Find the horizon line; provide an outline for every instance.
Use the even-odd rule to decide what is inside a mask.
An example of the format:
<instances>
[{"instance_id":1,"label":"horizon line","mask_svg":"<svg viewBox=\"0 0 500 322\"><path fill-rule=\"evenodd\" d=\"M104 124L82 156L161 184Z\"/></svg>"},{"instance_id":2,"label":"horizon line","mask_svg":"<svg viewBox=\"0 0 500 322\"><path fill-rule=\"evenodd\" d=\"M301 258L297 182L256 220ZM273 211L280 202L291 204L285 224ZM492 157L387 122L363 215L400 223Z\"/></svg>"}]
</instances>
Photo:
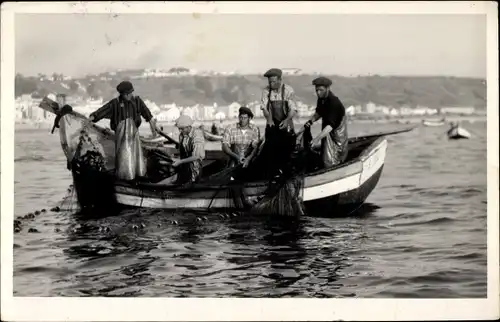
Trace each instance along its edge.
<instances>
[{"instance_id":1,"label":"horizon line","mask_svg":"<svg viewBox=\"0 0 500 322\"><path fill-rule=\"evenodd\" d=\"M317 71L310 71L308 72L301 72L298 74L283 74L282 78L298 76L324 76L348 78L367 77L396 77L419 78L429 78L433 77L450 78L471 79L482 80L486 81L487 77L475 76L460 76L449 74L424 74L420 75L408 74L386 74L374 73L350 75L337 74L329 72L322 73ZM98 74L72 75L59 72L44 73L38 72L35 74L32 73L28 74L17 72L15 72L15 76L19 74L24 77L38 77L38 74L50 77L55 73L61 75L70 77L74 79L80 79L95 76L106 73L119 73L132 71L157 70L168 72L168 69L158 68L129 68L125 69L116 69L103 71ZM178 76L182 77L195 76L200 76L197 74L208 73L214 73L214 75L202 75L205 76L259 76L264 78L264 72L243 72L227 71L205 70L195 70L196 74L179 74L177 75L173 73L170 75L160 77ZM175 68L183 68L190 69L186 67L171 67L170 69ZM287 69L301 69L299 68L282 68L282 70ZM228 73L234 73L232 74L226 74Z\"/></svg>"}]
</instances>

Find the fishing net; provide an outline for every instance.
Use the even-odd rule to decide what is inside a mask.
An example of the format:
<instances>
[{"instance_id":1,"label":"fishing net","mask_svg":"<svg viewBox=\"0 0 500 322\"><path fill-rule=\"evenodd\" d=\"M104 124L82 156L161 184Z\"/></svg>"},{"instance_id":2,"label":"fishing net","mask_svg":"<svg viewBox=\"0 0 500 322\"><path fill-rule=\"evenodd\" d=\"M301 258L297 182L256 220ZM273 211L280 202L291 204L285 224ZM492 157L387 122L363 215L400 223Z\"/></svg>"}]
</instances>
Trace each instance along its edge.
<instances>
[{"instance_id":1,"label":"fishing net","mask_svg":"<svg viewBox=\"0 0 500 322\"><path fill-rule=\"evenodd\" d=\"M236 209L254 215L300 216L305 214L303 199L304 182L306 173L315 169L319 166L321 159L320 154L310 148L310 144L312 140L312 135L309 128L297 135L281 132L273 128L267 128L264 142L261 144L259 154L247 169L240 166L227 169L213 176L206 178L207 182L220 185L213 195L209 208L217 201L219 208Z\"/></svg>"}]
</instances>

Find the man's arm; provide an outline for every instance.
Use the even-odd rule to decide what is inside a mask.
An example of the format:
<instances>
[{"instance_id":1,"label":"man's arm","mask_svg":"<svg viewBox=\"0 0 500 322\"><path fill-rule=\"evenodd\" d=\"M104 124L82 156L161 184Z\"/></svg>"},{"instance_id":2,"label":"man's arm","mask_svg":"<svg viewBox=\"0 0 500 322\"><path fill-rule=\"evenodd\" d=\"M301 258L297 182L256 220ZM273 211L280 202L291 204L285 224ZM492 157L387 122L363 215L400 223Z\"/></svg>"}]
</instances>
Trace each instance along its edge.
<instances>
[{"instance_id":1,"label":"man's arm","mask_svg":"<svg viewBox=\"0 0 500 322\"><path fill-rule=\"evenodd\" d=\"M269 91L266 89L265 88L262 92L261 99L261 109L266 120L268 125L273 125L272 116L268 108L269 98L268 99Z\"/></svg>"},{"instance_id":2,"label":"man's arm","mask_svg":"<svg viewBox=\"0 0 500 322\"><path fill-rule=\"evenodd\" d=\"M286 94L286 99L288 103L289 108L289 112L286 119L288 121L292 119L297 113L297 106L295 100L295 94L293 88L292 88L289 86L288 86L284 88L289 92L284 94Z\"/></svg>"},{"instance_id":3,"label":"man's arm","mask_svg":"<svg viewBox=\"0 0 500 322\"><path fill-rule=\"evenodd\" d=\"M284 90L285 92L284 96L286 101L287 101L289 110L286 118L280 124L280 129L285 129L287 125L293 118L297 113L297 108L295 102L295 96L294 92L292 88L288 86L285 86Z\"/></svg>"},{"instance_id":4,"label":"man's arm","mask_svg":"<svg viewBox=\"0 0 500 322\"><path fill-rule=\"evenodd\" d=\"M113 99L89 115L89 119L93 122L97 122L105 118L111 118L111 115L112 109L115 103Z\"/></svg>"},{"instance_id":5,"label":"man's arm","mask_svg":"<svg viewBox=\"0 0 500 322\"><path fill-rule=\"evenodd\" d=\"M137 99L139 106L139 110L142 117L150 124L150 128L153 135L155 135L157 131L156 130L156 121L153 116L150 110L142 99L138 96L137 95Z\"/></svg>"},{"instance_id":6,"label":"man's arm","mask_svg":"<svg viewBox=\"0 0 500 322\"><path fill-rule=\"evenodd\" d=\"M223 135L222 144L222 149L224 153L225 153L231 158L239 162L239 156L230 149L231 135L230 136L231 128L229 125L225 130Z\"/></svg>"},{"instance_id":7,"label":"man's arm","mask_svg":"<svg viewBox=\"0 0 500 322\"><path fill-rule=\"evenodd\" d=\"M248 165L253 159L256 155L259 150L260 136L260 130L257 126L256 128L255 135L252 141L252 145L251 143L252 148L251 153L247 156L249 157L245 158L244 167L247 167Z\"/></svg>"},{"instance_id":8,"label":"man's arm","mask_svg":"<svg viewBox=\"0 0 500 322\"><path fill-rule=\"evenodd\" d=\"M312 126L312 124L321 118L321 117L317 111L315 111L315 112L311 118L305 123L304 127L308 127Z\"/></svg>"},{"instance_id":9,"label":"man's arm","mask_svg":"<svg viewBox=\"0 0 500 322\"><path fill-rule=\"evenodd\" d=\"M199 130L195 130L193 146L194 146L193 155L189 157L179 160L179 164L183 164L192 162L198 160L203 160L205 157L205 140L204 135L201 130L197 129Z\"/></svg>"}]
</instances>

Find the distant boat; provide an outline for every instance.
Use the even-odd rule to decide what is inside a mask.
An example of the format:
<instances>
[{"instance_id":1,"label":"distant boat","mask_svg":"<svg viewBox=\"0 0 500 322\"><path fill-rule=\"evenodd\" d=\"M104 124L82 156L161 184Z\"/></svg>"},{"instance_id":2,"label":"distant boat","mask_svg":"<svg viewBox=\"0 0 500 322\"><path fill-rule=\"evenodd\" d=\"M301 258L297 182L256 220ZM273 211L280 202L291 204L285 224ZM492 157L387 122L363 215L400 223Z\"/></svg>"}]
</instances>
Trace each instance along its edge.
<instances>
[{"instance_id":1,"label":"distant boat","mask_svg":"<svg viewBox=\"0 0 500 322\"><path fill-rule=\"evenodd\" d=\"M452 127L447 133L449 139L454 139L452 140L461 139L469 139L471 138L471 134L465 129L459 126L452 126Z\"/></svg>"},{"instance_id":2,"label":"distant boat","mask_svg":"<svg viewBox=\"0 0 500 322\"><path fill-rule=\"evenodd\" d=\"M445 121L443 120L436 121L434 120L423 120L422 123L424 126L433 127L437 127L445 125Z\"/></svg>"}]
</instances>

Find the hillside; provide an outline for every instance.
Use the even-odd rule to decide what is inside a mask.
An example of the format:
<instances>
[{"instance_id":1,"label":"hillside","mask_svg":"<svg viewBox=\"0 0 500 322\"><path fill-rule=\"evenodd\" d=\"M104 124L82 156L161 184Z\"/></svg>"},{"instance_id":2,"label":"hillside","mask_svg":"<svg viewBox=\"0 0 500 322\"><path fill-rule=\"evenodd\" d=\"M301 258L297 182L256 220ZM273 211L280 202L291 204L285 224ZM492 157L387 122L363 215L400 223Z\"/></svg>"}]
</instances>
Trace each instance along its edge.
<instances>
[{"instance_id":1,"label":"hillside","mask_svg":"<svg viewBox=\"0 0 500 322\"><path fill-rule=\"evenodd\" d=\"M72 80L65 78L61 75L49 80L38 77L24 77L18 74L16 78L16 96L35 93L43 95L49 92L62 92L71 95L102 97L106 100L116 96L115 86L122 80L131 78L137 94L158 104L176 103L181 106L191 106L197 104L210 104L226 105L236 102L243 104L260 99L261 91L266 84L266 79L257 75L193 75L158 77L134 78L134 75L141 75L141 71L129 71L118 73L105 73ZM481 108L486 106L486 81L481 79L449 77L412 77L380 76L346 77L326 75L335 82L332 88L335 94L341 98L345 105L363 105L371 101L377 105L396 106L408 105L412 107L422 105L434 108L445 106L470 106ZM298 100L310 105L315 104L316 100L311 82L316 76L312 75L292 75L284 77L284 81L295 89Z\"/></svg>"}]
</instances>

